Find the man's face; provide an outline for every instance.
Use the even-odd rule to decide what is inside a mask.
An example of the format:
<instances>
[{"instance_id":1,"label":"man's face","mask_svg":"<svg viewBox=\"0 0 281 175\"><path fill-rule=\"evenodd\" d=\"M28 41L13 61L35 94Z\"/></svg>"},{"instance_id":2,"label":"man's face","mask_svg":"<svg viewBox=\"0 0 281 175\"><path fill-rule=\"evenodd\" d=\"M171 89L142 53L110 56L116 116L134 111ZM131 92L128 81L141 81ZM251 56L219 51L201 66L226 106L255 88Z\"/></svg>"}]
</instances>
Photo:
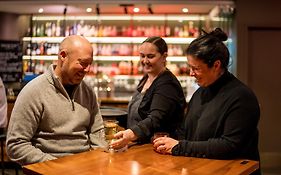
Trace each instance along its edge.
<instances>
[{"instance_id":1,"label":"man's face","mask_svg":"<svg viewBox=\"0 0 281 175\"><path fill-rule=\"evenodd\" d=\"M65 84L69 84L73 85L78 84L82 81L85 75L90 71L90 67L92 63L93 59L92 50L89 48L85 48L81 49L76 49L70 53L68 53L67 52L66 57L63 67L63 79L67 80L66 81Z\"/></svg>"}]
</instances>

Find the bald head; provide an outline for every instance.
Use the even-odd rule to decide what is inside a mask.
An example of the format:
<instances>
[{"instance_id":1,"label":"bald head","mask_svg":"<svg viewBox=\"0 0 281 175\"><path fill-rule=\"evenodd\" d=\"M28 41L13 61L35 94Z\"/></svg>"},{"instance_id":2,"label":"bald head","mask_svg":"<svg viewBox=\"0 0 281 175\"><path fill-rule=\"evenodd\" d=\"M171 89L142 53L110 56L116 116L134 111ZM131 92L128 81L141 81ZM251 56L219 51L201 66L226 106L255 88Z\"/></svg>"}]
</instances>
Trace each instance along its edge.
<instances>
[{"instance_id":1,"label":"bald head","mask_svg":"<svg viewBox=\"0 0 281 175\"><path fill-rule=\"evenodd\" d=\"M85 37L77 35L73 35L66 37L61 43L59 49L59 51L66 50L67 50L68 53L70 53L74 51L78 51L76 50L80 48L87 49L91 49L92 51L92 47L91 44Z\"/></svg>"},{"instance_id":2,"label":"bald head","mask_svg":"<svg viewBox=\"0 0 281 175\"><path fill-rule=\"evenodd\" d=\"M72 35L67 37L61 42L59 49L58 60L57 65L55 68L55 74L59 77L62 82L63 85L68 84L79 84L82 80L86 73L90 72L90 67L92 63L93 59L93 49L91 44L87 39L82 36L76 35Z\"/></svg>"}]
</instances>

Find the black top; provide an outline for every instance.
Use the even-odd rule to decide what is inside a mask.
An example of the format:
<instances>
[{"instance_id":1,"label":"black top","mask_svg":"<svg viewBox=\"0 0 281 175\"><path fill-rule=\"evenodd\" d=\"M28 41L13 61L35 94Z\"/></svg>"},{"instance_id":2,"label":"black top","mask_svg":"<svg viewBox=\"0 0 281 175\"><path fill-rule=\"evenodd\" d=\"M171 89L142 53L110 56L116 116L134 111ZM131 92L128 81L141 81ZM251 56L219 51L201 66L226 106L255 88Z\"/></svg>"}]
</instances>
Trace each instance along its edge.
<instances>
[{"instance_id":1,"label":"black top","mask_svg":"<svg viewBox=\"0 0 281 175\"><path fill-rule=\"evenodd\" d=\"M257 127L260 116L260 111L257 99L253 92L229 72L228 71L215 82L207 88L200 87L194 94L191 99L188 108L189 109L186 115L185 121L178 139L180 140L179 144L172 148L172 155L179 155L220 159L244 158L254 160L259 160L258 143L258 131Z\"/></svg>"},{"instance_id":2,"label":"black top","mask_svg":"<svg viewBox=\"0 0 281 175\"><path fill-rule=\"evenodd\" d=\"M148 142L153 134L153 133L158 132L168 132L172 138L175 136L175 130L180 126L180 122L183 120L184 110L186 103L184 94L181 86L179 82L175 76L168 70L166 70L155 79L151 85L144 94L140 96L141 91L148 77L147 74L142 78L137 88L137 92L133 95L132 102L136 97L142 101L139 104L137 111L138 115L130 115L132 109L131 108L132 104L129 105L128 114L128 126L138 137L140 141L144 142ZM135 100L136 104L139 100Z\"/></svg>"}]
</instances>

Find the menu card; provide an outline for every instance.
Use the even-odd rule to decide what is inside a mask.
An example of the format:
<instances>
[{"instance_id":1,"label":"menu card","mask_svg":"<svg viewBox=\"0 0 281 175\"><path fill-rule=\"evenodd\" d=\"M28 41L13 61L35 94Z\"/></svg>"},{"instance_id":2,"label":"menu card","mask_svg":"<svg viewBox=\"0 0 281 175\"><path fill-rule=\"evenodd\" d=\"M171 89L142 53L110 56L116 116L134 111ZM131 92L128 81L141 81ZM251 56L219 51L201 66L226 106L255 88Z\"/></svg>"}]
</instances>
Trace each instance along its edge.
<instances>
[{"instance_id":1,"label":"menu card","mask_svg":"<svg viewBox=\"0 0 281 175\"><path fill-rule=\"evenodd\" d=\"M21 82L23 72L22 65L22 47L19 41L8 41L0 40L0 75L3 81L3 82L7 83L12 82Z\"/></svg>"}]
</instances>

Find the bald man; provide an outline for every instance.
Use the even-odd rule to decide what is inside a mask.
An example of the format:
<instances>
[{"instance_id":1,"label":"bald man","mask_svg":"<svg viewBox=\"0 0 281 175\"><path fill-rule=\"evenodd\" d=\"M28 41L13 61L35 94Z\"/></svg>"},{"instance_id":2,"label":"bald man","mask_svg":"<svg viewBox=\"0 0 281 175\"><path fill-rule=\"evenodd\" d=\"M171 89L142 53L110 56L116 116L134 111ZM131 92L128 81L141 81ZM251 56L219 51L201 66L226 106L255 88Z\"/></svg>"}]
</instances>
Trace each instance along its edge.
<instances>
[{"instance_id":1,"label":"bald man","mask_svg":"<svg viewBox=\"0 0 281 175\"><path fill-rule=\"evenodd\" d=\"M60 45L57 65L50 65L48 71L29 82L21 91L16 100L11 116L7 133L7 152L10 159L17 162L22 165L45 161L72 154L87 151L94 148L101 147L108 147L104 139L103 122L94 91L86 85L83 79L85 75L89 70L93 60L93 49L90 43L83 37L74 35L65 38Z\"/></svg>"}]
</instances>

